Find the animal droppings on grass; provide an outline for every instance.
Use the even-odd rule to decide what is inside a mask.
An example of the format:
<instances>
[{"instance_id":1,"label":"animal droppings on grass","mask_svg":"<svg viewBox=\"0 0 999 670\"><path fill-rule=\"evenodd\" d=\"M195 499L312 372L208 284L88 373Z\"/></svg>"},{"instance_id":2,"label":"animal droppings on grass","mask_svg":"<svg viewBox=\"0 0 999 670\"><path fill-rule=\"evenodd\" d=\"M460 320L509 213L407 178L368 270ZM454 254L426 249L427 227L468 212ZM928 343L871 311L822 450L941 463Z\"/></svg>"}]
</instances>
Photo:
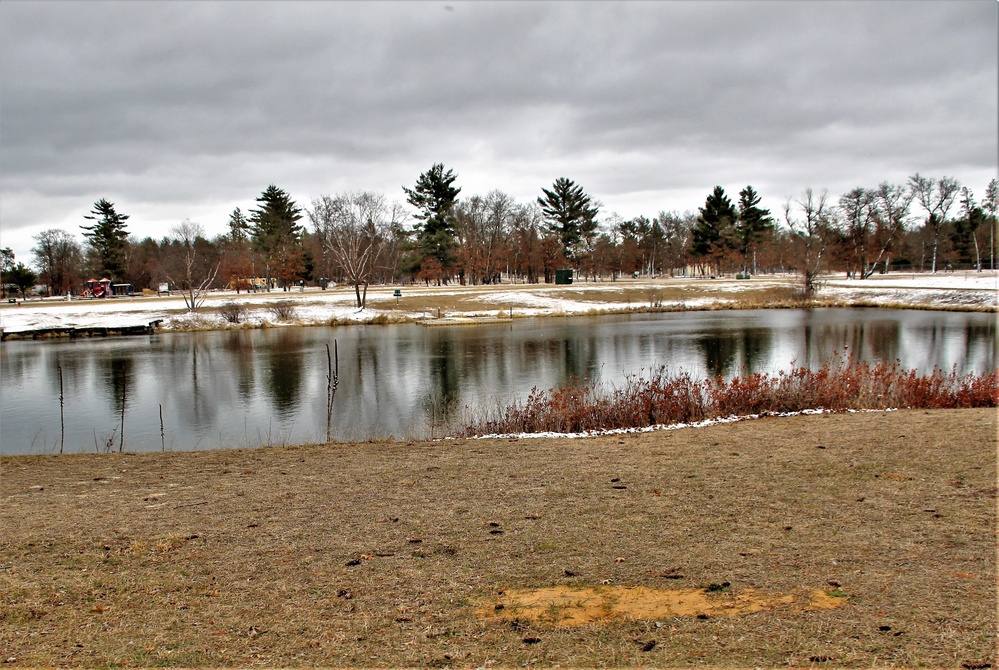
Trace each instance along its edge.
<instances>
[{"instance_id":1,"label":"animal droppings on grass","mask_svg":"<svg viewBox=\"0 0 999 670\"><path fill-rule=\"evenodd\" d=\"M794 612L832 609L843 605L846 599L831 597L823 591L812 591L804 595L779 595L762 593L748 588L739 593L709 593L707 589L657 589L645 587L606 586L598 587L553 586L536 589L507 590L497 598L490 598L476 610L480 618L513 621L527 620L548 625L570 627L621 620L653 620L672 617L738 616L782 608Z\"/></svg>"}]
</instances>

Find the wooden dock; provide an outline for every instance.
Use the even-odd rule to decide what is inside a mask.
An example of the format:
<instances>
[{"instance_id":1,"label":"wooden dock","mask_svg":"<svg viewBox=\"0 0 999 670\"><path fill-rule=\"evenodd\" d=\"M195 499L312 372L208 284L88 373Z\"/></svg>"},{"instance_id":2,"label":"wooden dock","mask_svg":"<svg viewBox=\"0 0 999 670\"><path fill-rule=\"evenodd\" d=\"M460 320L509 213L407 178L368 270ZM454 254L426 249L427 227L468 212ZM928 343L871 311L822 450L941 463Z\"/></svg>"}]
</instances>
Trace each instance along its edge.
<instances>
[{"instance_id":1,"label":"wooden dock","mask_svg":"<svg viewBox=\"0 0 999 670\"><path fill-rule=\"evenodd\" d=\"M154 333L156 328L163 320L156 320L144 325L96 327L83 327L65 326L10 332L0 330L0 341L55 339L81 339L97 337L107 337L145 335Z\"/></svg>"},{"instance_id":2,"label":"wooden dock","mask_svg":"<svg viewBox=\"0 0 999 670\"><path fill-rule=\"evenodd\" d=\"M443 317L439 318L431 318L419 320L420 325L428 327L469 326L473 326L503 324L508 324L513 322L513 318L493 317Z\"/></svg>"}]
</instances>

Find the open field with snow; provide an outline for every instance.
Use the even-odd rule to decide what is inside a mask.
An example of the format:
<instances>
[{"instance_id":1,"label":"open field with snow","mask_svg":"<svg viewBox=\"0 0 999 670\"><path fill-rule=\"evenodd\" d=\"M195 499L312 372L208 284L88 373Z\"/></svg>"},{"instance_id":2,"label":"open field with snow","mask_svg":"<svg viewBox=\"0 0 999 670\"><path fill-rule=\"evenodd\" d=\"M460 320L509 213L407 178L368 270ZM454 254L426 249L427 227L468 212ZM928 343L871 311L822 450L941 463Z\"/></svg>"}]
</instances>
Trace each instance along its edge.
<instances>
[{"instance_id":1,"label":"open field with snow","mask_svg":"<svg viewBox=\"0 0 999 670\"><path fill-rule=\"evenodd\" d=\"M762 307L792 302L798 285L795 276L760 276L749 280L676 278L581 282L566 286L538 284L503 284L492 286L440 286L409 285L401 287L402 297L393 297L398 286L374 286L369 289L366 310L357 310L352 286L248 294L223 291L211 292L197 313L189 313L181 296L145 296L101 300L52 298L0 304L0 328L7 334L53 328L108 328L140 326L159 320L158 331L201 330L287 325L404 322L440 316L499 317L557 316L662 309L706 309L730 307ZM826 277L816 298L821 304L988 310L999 309L999 272L878 275L866 280L846 280L841 275ZM228 303L237 303L247 310L239 324L230 323L219 314L219 308ZM273 308L293 304L292 316L279 319Z\"/></svg>"}]
</instances>

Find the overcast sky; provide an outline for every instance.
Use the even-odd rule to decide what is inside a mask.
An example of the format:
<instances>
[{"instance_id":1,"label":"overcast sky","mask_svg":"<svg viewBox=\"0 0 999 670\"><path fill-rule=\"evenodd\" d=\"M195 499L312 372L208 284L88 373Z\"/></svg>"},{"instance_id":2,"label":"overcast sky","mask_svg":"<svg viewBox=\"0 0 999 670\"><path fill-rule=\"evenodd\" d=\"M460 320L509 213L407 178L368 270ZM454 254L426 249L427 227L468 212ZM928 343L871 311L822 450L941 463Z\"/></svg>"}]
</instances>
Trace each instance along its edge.
<instances>
[{"instance_id":1,"label":"overcast sky","mask_svg":"<svg viewBox=\"0 0 999 670\"><path fill-rule=\"evenodd\" d=\"M736 200L739 189L751 183L774 211L805 188L827 189L834 198L855 187L905 181L909 175L954 176L980 196L997 171L997 7L996 0L824 2L299 2L114 2L3 0L0 7L0 241L28 263L35 233L58 226L78 235L85 216L100 197L113 201L134 235L160 237L185 218L201 223L210 234L222 233L235 206L247 213L269 183L284 188L303 208L320 195L367 189L404 202L403 188L438 161L456 172L463 197L498 189L530 203L559 176L572 179L603 204L602 215L651 216L662 210L696 210L716 184Z\"/></svg>"}]
</instances>

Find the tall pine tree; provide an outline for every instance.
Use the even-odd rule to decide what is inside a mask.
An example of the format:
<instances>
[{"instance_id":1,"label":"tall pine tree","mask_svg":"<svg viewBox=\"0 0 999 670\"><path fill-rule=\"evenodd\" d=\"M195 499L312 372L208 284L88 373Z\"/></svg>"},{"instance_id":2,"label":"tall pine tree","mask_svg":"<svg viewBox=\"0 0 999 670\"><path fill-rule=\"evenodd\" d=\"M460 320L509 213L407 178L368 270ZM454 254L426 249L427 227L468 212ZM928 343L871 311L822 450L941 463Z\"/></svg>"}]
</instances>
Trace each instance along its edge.
<instances>
[{"instance_id":1,"label":"tall pine tree","mask_svg":"<svg viewBox=\"0 0 999 670\"><path fill-rule=\"evenodd\" d=\"M83 217L94 222L91 226L81 226L91 252L96 272L113 280L122 278L126 270L128 232L125 222L129 219L128 215L116 213L114 204L103 198L96 202L90 214Z\"/></svg>"},{"instance_id":2,"label":"tall pine tree","mask_svg":"<svg viewBox=\"0 0 999 670\"><path fill-rule=\"evenodd\" d=\"M302 217L302 211L285 191L272 184L255 200L260 204L258 208L250 211L250 232L254 247L264 259L267 274L268 290L271 276L275 276L285 282L285 289L288 282L297 279L304 271L304 259L300 243L303 228L297 223Z\"/></svg>"},{"instance_id":3,"label":"tall pine tree","mask_svg":"<svg viewBox=\"0 0 999 670\"><path fill-rule=\"evenodd\" d=\"M733 227L739 215L721 186L716 186L711 194L707 197L704 207L699 208L700 214L691 232L691 254L695 259L711 264L716 272L720 269L721 261L733 247Z\"/></svg>"},{"instance_id":4,"label":"tall pine tree","mask_svg":"<svg viewBox=\"0 0 999 670\"><path fill-rule=\"evenodd\" d=\"M419 210L415 217L423 223L417 225L417 242L424 262L431 258L436 260L440 267L446 271L453 261L455 226L454 207L461 189L452 185L458 177L449 169L445 171L444 164L438 163L420 175L413 189L403 187L408 203Z\"/></svg>"},{"instance_id":5,"label":"tall pine tree","mask_svg":"<svg viewBox=\"0 0 999 670\"><path fill-rule=\"evenodd\" d=\"M747 185L739 194L738 218L735 225L735 231L743 261L743 271L749 274L751 265L755 272L755 263L750 263L750 253L755 251L757 246L773 228L773 221L770 216L770 211L759 207L761 198L752 186Z\"/></svg>"},{"instance_id":6,"label":"tall pine tree","mask_svg":"<svg viewBox=\"0 0 999 670\"><path fill-rule=\"evenodd\" d=\"M572 262L578 258L580 242L590 239L597 229L596 217L599 211L598 207L581 187L568 178L560 177L553 184L552 189L542 189L543 195L536 200L542 209L549 231L558 235L565 257Z\"/></svg>"},{"instance_id":7,"label":"tall pine tree","mask_svg":"<svg viewBox=\"0 0 999 670\"><path fill-rule=\"evenodd\" d=\"M250 225L239 207L236 207L230 215L228 225L230 232L230 240L234 243L239 243L246 240Z\"/></svg>"}]
</instances>

